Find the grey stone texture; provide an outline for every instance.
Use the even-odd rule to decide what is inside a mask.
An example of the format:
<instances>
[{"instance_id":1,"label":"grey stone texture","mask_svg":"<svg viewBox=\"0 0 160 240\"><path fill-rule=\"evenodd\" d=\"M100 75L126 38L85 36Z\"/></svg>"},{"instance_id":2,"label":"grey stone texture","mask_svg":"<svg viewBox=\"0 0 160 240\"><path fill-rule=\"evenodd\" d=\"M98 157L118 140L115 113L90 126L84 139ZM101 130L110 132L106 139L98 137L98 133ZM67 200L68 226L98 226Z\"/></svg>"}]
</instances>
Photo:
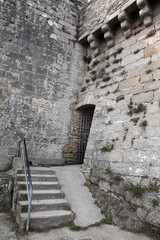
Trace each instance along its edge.
<instances>
[{"instance_id":1,"label":"grey stone texture","mask_svg":"<svg viewBox=\"0 0 160 240\"><path fill-rule=\"evenodd\" d=\"M36 180L35 182L33 178L32 184L33 188L31 213L30 218L30 228L37 229L44 229L46 228L68 226L73 222L74 218L74 214L71 210L69 203L65 200L63 192L61 191L61 187L56 176L54 171L49 168L43 167L31 167L31 177L33 173L33 175ZM21 229L25 229L27 221L28 213L28 209L27 192L25 180L24 170L19 168L15 173L15 181L13 202L12 209L14 211L17 224L18 224ZM18 180L21 174L21 181Z\"/></svg>"},{"instance_id":2,"label":"grey stone texture","mask_svg":"<svg viewBox=\"0 0 160 240\"><path fill-rule=\"evenodd\" d=\"M115 223L124 228L128 228L131 226L136 229L140 229L145 221L159 230L159 216L160 168L159 146L160 142L159 132L160 126L160 109L159 100L160 74L159 70L160 66L159 58L160 46L160 35L157 27L160 17L160 3L157 1L148 5L148 1L103 1L93 1L81 11L80 32L80 36L85 32L97 34L96 26L100 25L104 38L100 37L99 43L100 47L100 54L95 58L92 48L86 47L86 56L90 56L92 60L88 65L84 80L82 87L86 91L80 92L79 97L78 106L89 104L95 104L95 110L84 160L83 169L87 179L91 183L90 187L93 195L96 199L97 204L104 210L111 214ZM115 46L109 47L108 40L105 36L107 29L106 24L110 25ZM136 191L139 186L143 196L134 196L132 189L127 189L126 186L129 182ZM113 176L108 177L106 173L109 169ZM108 144L112 144L111 152L107 150ZM115 182L114 175L118 176L119 182ZM127 33L127 40L125 33L128 29L133 31ZM120 181L122 176L125 181ZM94 82L92 77L94 71Z\"/></svg>"},{"instance_id":3,"label":"grey stone texture","mask_svg":"<svg viewBox=\"0 0 160 240\"><path fill-rule=\"evenodd\" d=\"M133 228L138 229L146 222L155 227L160 227L159 219L159 211L160 141L160 107L159 103L160 93L160 34L159 30L160 14L160 1L152 1L136 0L124 0L118 1L106 0L94 0L89 3L69 0L59 1L17 1L1 0L1 21L2 25L0 39L0 108L1 112L0 153L0 170L7 169L16 153L16 146L19 139L25 137L28 144L29 160L35 165L61 165L75 162L78 115L78 109L86 105L96 105L84 160L83 169L87 179L91 184L91 190L99 206L110 214L114 218L114 222L120 226L129 229ZM133 189L130 191L124 187L129 182L133 188L140 187L144 194L140 197L133 196ZM117 183L113 177L118 174L117 179L124 178L124 182ZM106 174L105 169L113 173L112 178ZM145 186L145 194L141 188ZM84 61L88 58L92 61Z\"/></svg>"},{"instance_id":4,"label":"grey stone texture","mask_svg":"<svg viewBox=\"0 0 160 240\"><path fill-rule=\"evenodd\" d=\"M15 225L13 221L8 214L1 213L0 216L0 228L1 240L16 240L20 239L21 240L37 240L37 239L41 240L45 239L46 240L54 239L55 240L86 240L98 240L96 239L102 240L106 239L115 240L122 240L126 239L135 240L153 240L145 235L133 233L121 230L116 226L104 224L100 226L91 227L82 231L72 231L67 227L55 229L51 229L50 231L44 232L30 232L26 235L22 236L21 235L17 237L15 231L13 231Z\"/></svg>"},{"instance_id":5,"label":"grey stone texture","mask_svg":"<svg viewBox=\"0 0 160 240\"><path fill-rule=\"evenodd\" d=\"M25 137L27 141L29 159L35 165L61 165L65 163L62 154L64 146L68 144L68 135L71 118L76 97L82 81L83 75L82 71L83 67L82 60L83 47L77 43L78 10L81 6L74 2L66 0L62 1L34 1L6 0L0 2L1 8L0 59L0 109L1 113L0 128L0 169L2 170L6 168L16 154L16 150L18 141Z\"/></svg>"},{"instance_id":6,"label":"grey stone texture","mask_svg":"<svg viewBox=\"0 0 160 240\"><path fill-rule=\"evenodd\" d=\"M3 211L9 211L11 209L12 199L13 190L14 180L14 174L12 170L10 170L6 172L0 172L0 212Z\"/></svg>"}]
</instances>

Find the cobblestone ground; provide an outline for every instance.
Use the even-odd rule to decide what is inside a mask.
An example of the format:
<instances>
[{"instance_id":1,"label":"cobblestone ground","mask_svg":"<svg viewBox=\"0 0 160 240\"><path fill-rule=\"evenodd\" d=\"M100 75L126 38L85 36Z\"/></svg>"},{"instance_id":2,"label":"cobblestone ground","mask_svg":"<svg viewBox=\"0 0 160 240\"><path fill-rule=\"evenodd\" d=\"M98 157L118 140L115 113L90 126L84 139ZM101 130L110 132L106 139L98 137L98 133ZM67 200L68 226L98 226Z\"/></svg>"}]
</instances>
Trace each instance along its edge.
<instances>
[{"instance_id":1,"label":"cobblestone ground","mask_svg":"<svg viewBox=\"0 0 160 240\"><path fill-rule=\"evenodd\" d=\"M31 232L27 235L23 236L19 235L17 236L15 233L15 227L13 219L11 219L10 215L2 213L0 213L0 240L53 240L151 240L151 238L149 238L143 235L139 234L135 234L128 232L120 230L118 227L107 225L102 225L99 227L92 227L84 231L75 232L71 231L67 227L59 229L54 229L48 232L39 233L35 232Z\"/></svg>"}]
</instances>

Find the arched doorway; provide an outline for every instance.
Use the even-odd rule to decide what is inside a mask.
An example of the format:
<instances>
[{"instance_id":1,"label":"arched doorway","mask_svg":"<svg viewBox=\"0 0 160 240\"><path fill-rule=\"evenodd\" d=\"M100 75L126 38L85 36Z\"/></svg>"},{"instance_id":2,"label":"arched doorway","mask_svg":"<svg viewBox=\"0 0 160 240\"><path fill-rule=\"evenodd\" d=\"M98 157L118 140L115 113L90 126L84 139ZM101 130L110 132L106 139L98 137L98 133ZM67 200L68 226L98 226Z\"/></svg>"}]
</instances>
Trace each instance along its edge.
<instances>
[{"instance_id":1,"label":"arched doorway","mask_svg":"<svg viewBox=\"0 0 160 240\"><path fill-rule=\"evenodd\" d=\"M79 164L83 164L85 153L87 145L89 135L92 122L95 106L96 105L87 105L83 106L76 110L80 111L79 112L79 118L77 132L77 137L76 154L76 162Z\"/></svg>"}]
</instances>

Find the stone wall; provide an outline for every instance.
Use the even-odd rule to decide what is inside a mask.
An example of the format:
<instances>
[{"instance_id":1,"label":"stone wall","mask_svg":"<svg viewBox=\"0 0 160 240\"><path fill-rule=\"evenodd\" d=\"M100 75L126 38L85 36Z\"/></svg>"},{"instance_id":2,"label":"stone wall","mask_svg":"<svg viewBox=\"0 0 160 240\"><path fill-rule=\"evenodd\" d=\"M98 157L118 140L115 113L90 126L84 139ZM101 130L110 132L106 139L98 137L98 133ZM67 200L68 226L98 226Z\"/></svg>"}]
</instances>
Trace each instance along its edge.
<instances>
[{"instance_id":1,"label":"stone wall","mask_svg":"<svg viewBox=\"0 0 160 240\"><path fill-rule=\"evenodd\" d=\"M25 1L15 0L1 0L1 23L0 46L0 104L1 118L0 123L1 127L0 136L0 169L4 169L10 164L11 160L16 154L17 142L25 136L27 142L29 159L33 164L54 165L64 164L64 160L62 157L63 147L69 143L68 137L69 127L75 102L77 98L77 93L82 82L83 76L83 65L82 60L83 47L77 43L78 15L78 8L82 8L82 4L75 1L67 0L58 0L39 1L29 0Z\"/></svg>"},{"instance_id":2,"label":"stone wall","mask_svg":"<svg viewBox=\"0 0 160 240\"><path fill-rule=\"evenodd\" d=\"M5 172L0 172L0 212L3 211L9 211L11 209L12 199L13 190L14 180L14 174L12 170Z\"/></svg>"},{"instance_id":3,"label":"stone wall","mask_svg":"<svg viewBox=\"0 0 160 240\"><path fill-rule=\"evenodd\" d=\"M85 5L81 11L80 18L80 27L79 32L80 30L80 35L84 34L86 31L91 30L96 26L103 22L105 18L113 14L116 10L121 8L126 2L129 2L126 0L114 0L116 1L110 0L92 0L86 5Z\"/></svg>"},{"instance_id":4,"label":"stone wall","mask_svg":"<svg viewBox=\"0 0 160 240\"><path fill-rule=\"evenodd\" d=\"M84 162L83 168L94 196L102 209L108 210L116 223L121 226L128 228L131 226L137 230L142 225L138 222L146 222L160 228L160 197L159 193L160 179L160 137L159 133L160 125L160 44L160 5L159 1L150 1L150 6L143 0L136 1L129 1L117 9L117 11L103 18L106 14L105 9L96 7L97 2L104 4L105 1L92 1L88 8L82 11L82 15L81 20L85 19L87 32L84 34L84 28L79 36L79 40L86 48L86 53L84 60L86 67L86 72L80 93L77 107L89 104L95 104L95 110ZM102 16L100 24L98 18L92 18L92 24L90 17L93 13L92 9L97 9L97 15ZM140 197L133 194L134 189L143 193ZM125 210L129 204L133 211L133 215ZM120 180L115 181L114 176ZM85 27L82 20L81 26Z\"/></svg>"},{"instance_id":5,"label":"stone wall","mask_svg":"<svg viewBox=\"0 0 160 240\"><path fill-rule=\"evenodd\" d=\"M0 169L8 168L12 159L16 154L17 141L25 137L27 141L29 157L34 165L60 165L75 162L78 115L77 109L84 106L95 105L95 109L83 167L85 174L96 202L102 209L110 214L116 224L127 229L139 229L146 222L159 229L160 225L160 199L159 195L160 173L160 135L159 130L160 126L160 90L160 4L158 0L153 1L139 0L120 1L106 0L93 0L83 7L86 2L67 0L58 0L39 1L1 0L1 21L2 25L0 39L0 108L1 112L0 155Z\"/></svg>"}]
</instances>

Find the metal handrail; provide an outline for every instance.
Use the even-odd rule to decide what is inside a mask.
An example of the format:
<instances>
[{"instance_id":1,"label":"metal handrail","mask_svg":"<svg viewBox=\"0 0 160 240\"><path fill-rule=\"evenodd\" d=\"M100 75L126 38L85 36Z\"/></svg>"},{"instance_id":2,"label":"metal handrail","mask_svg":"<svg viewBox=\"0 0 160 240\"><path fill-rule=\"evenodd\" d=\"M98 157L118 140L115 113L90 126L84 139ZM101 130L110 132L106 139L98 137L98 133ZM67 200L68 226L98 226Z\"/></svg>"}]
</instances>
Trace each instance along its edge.
<instances>
[{"instance_id":1,"label":"metal handrail","mask_svg":"<svg viewBox=\"0 0 160 240\"><path fill-rule=\"evenodd\" d=\"M26 140L24 139L20 141L19 141L18 145L17 156L21 156L23 159L24 168L26 184L28 197L28 203L29 201L28 209L27 222L26 227L26 231L30 230L29 229L30 219L31 206L32 198L32 190L33 190L32 186L32 182L31 177L29 164L27 150L26 144Z\"/></svg>"}]
</instances>

